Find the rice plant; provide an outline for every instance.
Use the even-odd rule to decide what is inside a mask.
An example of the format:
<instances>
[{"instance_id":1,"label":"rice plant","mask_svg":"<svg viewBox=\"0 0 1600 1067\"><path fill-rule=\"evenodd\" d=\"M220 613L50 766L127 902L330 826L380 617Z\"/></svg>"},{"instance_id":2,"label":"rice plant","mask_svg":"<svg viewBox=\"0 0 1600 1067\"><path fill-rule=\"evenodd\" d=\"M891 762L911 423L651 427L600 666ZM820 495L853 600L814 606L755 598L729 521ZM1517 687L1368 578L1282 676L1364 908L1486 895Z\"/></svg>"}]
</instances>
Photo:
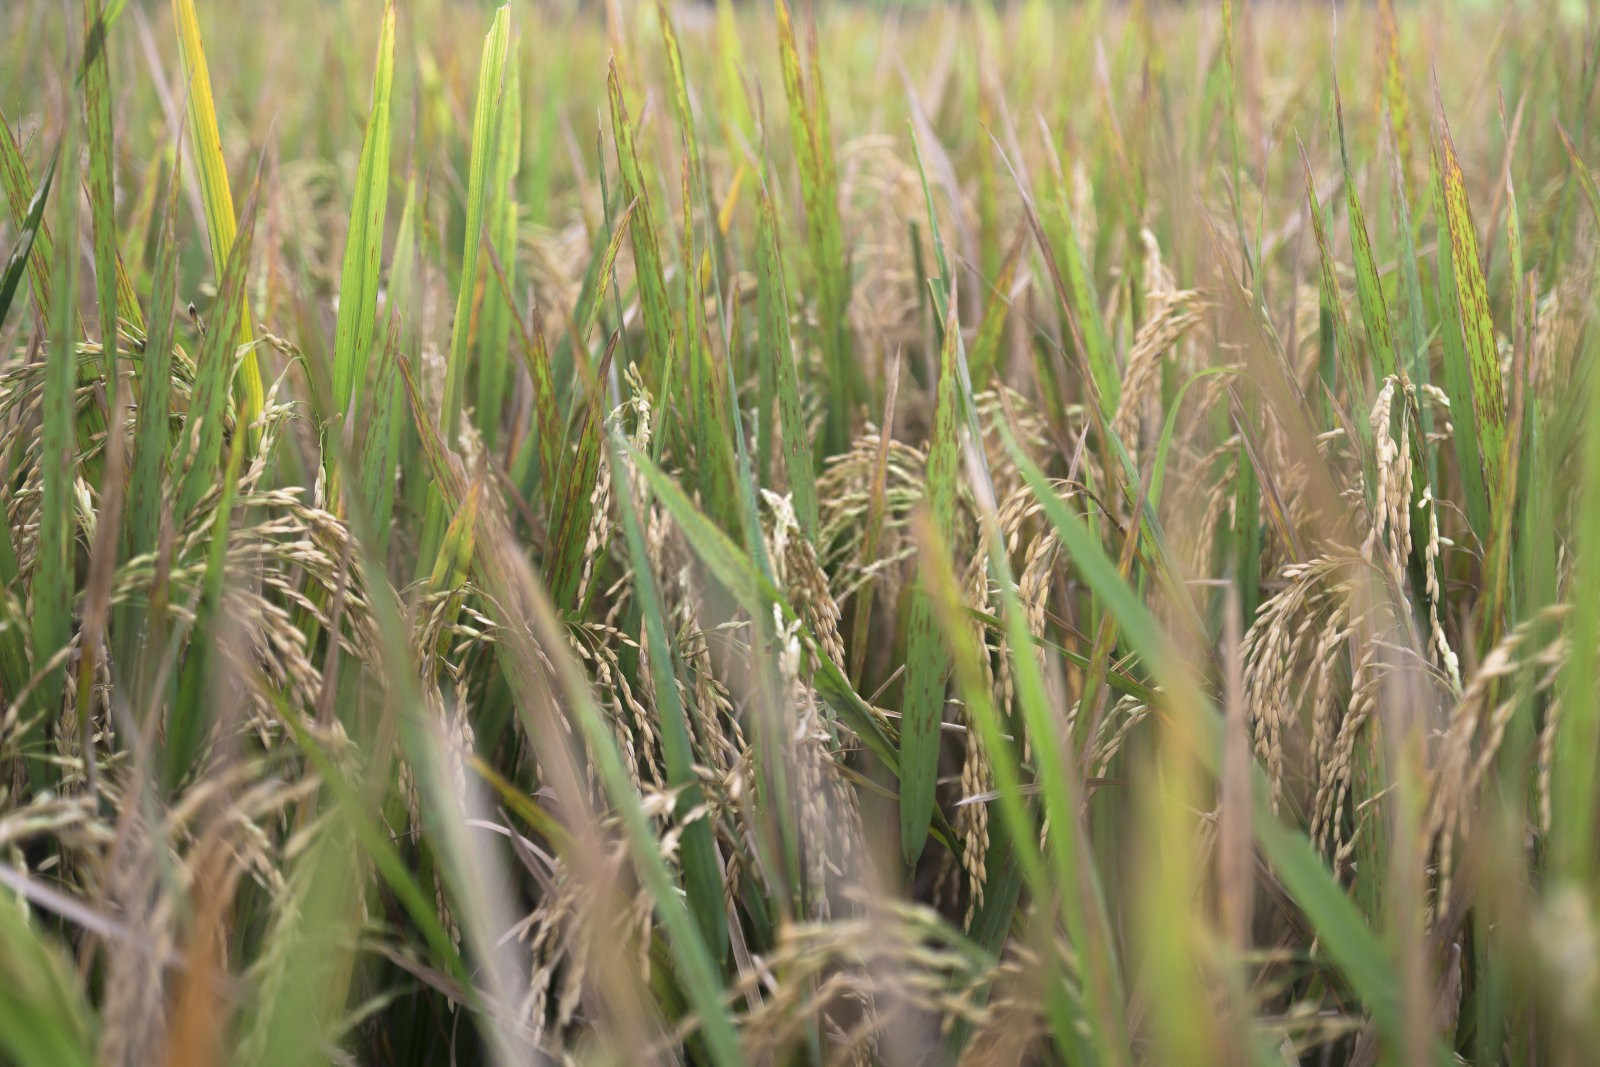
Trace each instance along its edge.
<instances>
[{"instance_id":1,"label":"rice plant","mask_svg":"<svg viewBox=\"0 0 1600 1067\"><path fill-rule=\"evenodd\" d=\"M202 0L21 0L0 9L0 501L0 1062L24 1064L557 1063L1582 1064L1600 1039L1600 317L1600 131L1594 128L1600 21L1580 4L1369 4L634 3L294 0L261 7Z\"/></svg>"}]
</instances>

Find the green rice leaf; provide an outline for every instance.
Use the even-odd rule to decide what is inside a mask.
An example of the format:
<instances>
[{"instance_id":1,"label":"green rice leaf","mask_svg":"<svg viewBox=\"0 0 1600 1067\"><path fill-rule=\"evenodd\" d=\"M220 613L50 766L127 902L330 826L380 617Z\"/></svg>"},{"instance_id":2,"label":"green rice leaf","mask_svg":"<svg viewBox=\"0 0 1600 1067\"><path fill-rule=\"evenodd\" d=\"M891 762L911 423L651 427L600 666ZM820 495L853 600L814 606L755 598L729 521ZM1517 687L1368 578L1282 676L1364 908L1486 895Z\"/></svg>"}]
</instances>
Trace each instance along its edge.
<instances>
[{"instance_id":1,"label":"green rice leaf","mask_svg":"<svg viewBox=\"0 0 1600 1067\"><path fill-rule=\"evenodd\" d=\"M81 983L62 947L28 922L25 912L11 900L0 901L0 981L4 982L7 994L0 998L0 1054L19 1067L87 1067L96 1062L94 1046L95 1020Z\"/></svg>"},{"instance_id":2,"label":"green rice leaf","mask_svg":"<svg viewBox=\"0 0 1600 1067\"><path fill-rule=\"evenodd\" d=\"M1257 764L1252 767L1253 825L1258 843L1292 898L1322 937L1319 941L1391 1040L1398 1040L1404 1029L1396 968L1363 917L1320 860L1304 835L1283 826L1270 808L1264 775ZM1193 714L1203 740L1198 756L1215 772L1220 765L1222 726L1219 712L1208 704L1197 683L1178 667L1179 661L1158 622L1118 573L1115 565L1081 519L1071 514L1039 469L1007 433L1008 449L1083 579L1116 618L1131 647L1163 678L1163 688L1186 706L1173 714ZM1438 1063L1447 1062L1442 1049L1435 1048L1431 1054Z\"/></svg>"},{"instance_id":3,"label":"green rice leaf","mask_svg":"<svg viewBox=\"0 0 1600 1067\"><path fill-rule=\"evenodd\" d=\"M79 334L77 313L78 255L64 254L56 258L50 286L53 295L42 399L40 441L41 491L39 528L30 593L32 661L36 672L70 641L76 575L74 483L77 463L74 395ZM45 788L56 776L53 766L37 761L49 730L61 709L64 677L59 669L49 671L36 688L31 708L37 715L21 739L22 750L35 760L27 765L33 788ZM75 246L79 229L79 199L75 194L56 197L55 229L69 249ZM60 154L69 161L77 160L79 143L76 123L68 122Z\"/></svg>"},{"instance_id":4,"label":"green rice leaf","mask_svg":"<svg viewBox=\"0 0 1600 1067\"><path fill-rule=\"evenodd\" d=\"M478 423L486 447L493 453L499 443L502 407L508 392L510 330L515 313L517 250L517 202L514 191L521 161L521 85L519 65L511 63L507 71L505 93L494 148L494 169L486 207L489 244L493 251L498 283L485 296L481 315L477 410Z\"/></svg>"},{"instance_id":5,"label":"green rice leaf","mask_svg":"<svg viewBox=\"0 0 1600 1067\"><path fill-rule=\"evenodd\" d=\"M401 466L402 419L400 406L402 383L397 362L404 339L415 335L415 326L402 320L396 322L385 342L373 376L374 400L371 419L364 428L360 461L362 473L362 495L370 512L374 541L371 552L377 561L387 561L395 508L395 481ZM408 181L396 242L396 252L390 273L389 294L397 308L410 307L410 296L415 290L413 254L415 245L416 191L414 181Z\"/></svg>"},{"instance_id":6,"label":"green rice leaf","mask_svg":"<svg viewBox=\"0 0 1600 1067\"><path fill-rule=\"evenodd\" d=\"M573 453L568 457L553 506L555 539L547 573L551 594L564 610L581 608L576 602L585 569L583 554L593 513L595 488L606 407L602 383L609 368L620 335L614 334L599 367L583 374L588 402L578 421Z\"/></svg>"},{"instance_id":7,"label":"green rice leaf","mask_svg":"<svg viewBox=\"0 0 1600 1067\"><path fill-rule=\"evenodd\" d=\"M1001 263L989 287L978 335L973 344L970 365L973 389L980 391L988 386L999 362L1000 350L1011 308L1011 291L1026 243L1026 229L1019 229L1016 237Z\"/></svg>"},{"instance_id":8,"label":"green rice leaf","mask_svg":"<svg viewBox=\"0 0 1600 1067\"><path fill-rule=\"evenodd\" d=\"M1424 325L1425 312L1408 186L1403 168L1405 157L1397 146L1395 153L1391 153L1391 196L1394 206L1395 226L1400 242L1400 281L1405 300L1404 359L1399 361L1414 385L1420 388L1431 384L1431 375L1428 333ZM1423 430L1420 452L1424 455L1427 485L1437 485L1436 443L1430 438L1433 431L1433 411L1431 405L1420 405L1420 424Z\"/></svg>"},{"instance_id":9,"label":"green rice leaf","mask_svg":"<svg viewBox=\"0 0 1600 1067\"><path fill-rule=\"evenodd\" d=\"M691 546L719 584L752 616L766 617L776 605L788 623L799 618L780 592L744 553L690 501L681 488L645 455L630 447L628 456L656 496L678 524ZM814 680L819 692L872 752L897 776L901 771L897 751L865 701L855 693L837 666L825 655L815 656L817 676Z\"/></svg>"},{"instance_id":10,"label":"green rice leaf","mask_svg":"<svg viewBox=\"0 0 1600 1067\"><path fill-rule=\"evenodd\" d=\"M525 606L527 616L507 618L508 630L537 637L543 652L520 640L522 655L508 672L525 710L543 702L544 694L533 692L532 660L535 655L547 655L553 667L548 677L559 685L567 715L575 721L612 807L619 814L637 872L666 931L676 969L699 1019L712 1063L732 1065L740 1062L737 1039L724 1006L718 966L701 937L700 928L683 899L683 893L661 853L658 840L643 810L635 784L623 764L609 724L566 644L566 635L543 591L504 554L503 529L484 529L485 519L480 519L473 566L495 609L508 616L512 604ZM425 419L417 420L424 450L438 467L434 478L447 505L454 508L461 502L462 489L451 474L443 443ZM414 409L420 413L413 379L405 374ZM649 463L641 454L629 452L635 464Z\"/></svg>"},{"instance_id":11,"label":"green rice leaf","mask_svg":"<svg viewBox=\"0 0 1600 1067\"><path fill-rule=\"evenodd\" d=\"M235 365L244 366L234 350L246 306L246 280L256 217L256 197L254 192L246 205L239 232L235 235L220 282L217 302L207 327L196 362L195 383L182 438L186 463L177 499L177 516L188 516L204 496L217 485L229 387L235 373ZM236 410L233 425L235 434L248 432L243 405Z\"/></svg>"},{"instance_id":12,"label":"green rice leaf","mask_svg":"<svg viewBox=\"0 0 1600 1067\"><path fill-rule=\"evenodd\" d=\"M512 318L518 330L518 350L531 383L533 398L533 423L531 429L535 442L538 465L538 489L543 498L550 499L554 494L564 432L552 369L552 360L542 326L536 319L530 331L524 327L521 317L514 314ZM524 484L529 443L525 436L518 443L513 464L513 477L519 485Z\"/></svg>"},{"instance_id":13,"label":"green rice leaf","mask_svg":"<svg viewBox=\"0 0 1600 1067\"><path fill-rule=\"evenodd\" d=\"M510 4L503 4L497 8L483 46L474 109L461 266L448 351L441 427L447 441L454 441L458 431L469 351L473 299L478 280L481 245L487 216L485 202L496 163L495 140L500 128L499 117L502 113L509 34Z\"/></svg>"},{"instance_id":14,"label":"green rice leaf","mask_svg":"<svg viewBox=\"0 0 1600 1067\"><path fill-rule=\"evenodd\" d=\"M89 187L101 343L105 367L104 382L109 395L120 394L122 388L117 369L118 321L118 252L113 173L114 147L111 109L112 103L108 58L104 47L100 47L85 70L84 83L88 125ZM104 39L105 30L100 0L83 0L86 40ZM107 477L119 477L121 473L107 470Z\"/></svg>"},{"instance_id":15,"label":"green rice leaf","mask_svg":"<svg viewBox=\"0 0 1600 1067\"><path fill-rule=\"evenodd\" d=\"M608 73L608 88L615 148L625 201L634 204L633 221L629 227L642 314L649 343L649 358L643 368L644 382L667 403L671 403L670 383L676 355L657 226L644 176L634 145L632 127L614 63Z\"/></svg>"},{"instance_id":16,"label":"green rice leaf","mask_svg":"<svg viewBox=\"0 0 1600 1067\"><path fill-rule=\"evenodd\" d=\"M816 284L819 337L830 384L823 445L829 455L843 451L848 445L855 408L864 397L865 386L861 368L851 359L847 312L850 299L850 268L843 244L837 177L833 167L831 135L817 56L812 49L809 84L803 71L786 0L774 0L784 81L789 110L791 133L799 169Z\"/></svg>"},{"instance_id":17,"label":"green rice leaf","mask_svg":"<svg viewBox=\"0 0 1600 1067\"><path fill-rule=\"evenodd\" d=\"M599 446L604 404L600 385L618 337L614 336L599 369L590 368L583 350L599 312L598 298L583 316L574 347L575 360L582 371L578 377L582 390L579 395L586 399L572 438L562 442L560 471L549 483L547 505L552 516L552 550L544 576L554 602L565 610L576 598L583 569L582 555L593 510L593 491L598 468ZM633 203L622 215L598 263L596 292L603 292L610 282L622 240L634 224Z\"/></svg>"},{"instance_id":18,"label":"green rice leaf","mask_svg":"<svg viewBox=\"0 0 1600 1067\"><path fill-rule=\"evenodd\" d=\"M58 161L58 157L53 157L21 220L18 236L0 279L0 327L4 326L22 275L30 260L30 254L42 225L46 204Z\"/></svg>"},{"instance_id":19,"label":"green rice leaf","mask_svg":"<svg viewBox=\"0 0 1600 1067\"><path fill-rule=\"evenodd\" d=\"M212 96L211 82L194 0L172 0L172 7L186 79L190 129L201 179L201 192L207 221L214 271L220 276L229 262L238 227ZM253 426L260 412L265 394L254 348L255 334L247 304L242 308L236 322L237 340L243 352L236 382L242 425Z\"/></svg>"},{"instance_id":20,"label":"green rice leaf","mask_svg":"<svg viewBox=\"0 0 1600 1067\"><path fill-rule=\"evenodd\" d=\"M295 741L331 792L340 812L347 821L364 854L371 859L378 874L389 887L396 900L418 928L436 959L442 962L451 976L464 985L470 986L470 976L465 964L436 912L433 895L422 890L380 819L372 813L370 801L311 734L297 715L285 708L282 718Z\"/></svg>"},{"instance_id":21,"label":"green rice leaf","mask_svg":"<svg viewBox=\"0 0 1600 1067\"><path fill-rule=\"evenodd\" d=\"M622 822L636 868L666 932L678 974L687 987L690 1002L698 1015L710 1062L731 1067L744 1062L724 1001L717 963L704 943L679 886L660 851L659 843L639 801L639 797L618 752L609 725L577 667L564 649L559 675L564 685L564 695L596 765L603 786Z\"/></svg>"},{"instance_id":22,"label":"green rice leaf","mask_svg":"<svg viewBox=\"0 0 1600 1067\"><path fill-rule=\"evenodd\" d=\"M686 817L703 802L695 770L689 723L679 692L677 657L668 639L664 610L631 492L623 491L616 494L633 567L651 668L651 679L660 715L661 744L670 787L682 790L676 808L679 819ZM722 869L708 816L700 815L685 827L683 843L684 879L688 900L713 963L721 961L728 949L727 913L723 905ZM626 486L632 481L622 463L616 428L611 429L607 445L615 485Z\"/></svg>"},{"instance_id":23,"label":"green rice leaf","mask_svg":"<svg viewBox=\"0 0 1600 1067\"><path fill-rule=\"evenodd\" d=\"M777 223L768 189L763 185L760 194L760 224L758 240L760 331L767 372L775 388L785 469L794 499L797 518L806 537L814 541L817 535L818 509L812 442L801 405L790 326L789 304ZM765 416L769 408L764 397L762 412Z\"/></svg>"},{"instance_id":24,"label":"green rice leaf","mask_svg":"<svg viewBox=\"0 0 1600 1067\"><path fill-rule=\"evenodd\" d=\"M1059 893L1040 851L1037 822L1026 801L1019 751L994 703L993 691L983 668L988 652L979 645L964 612L949 549L925 512L920 522L919 581L930 597L937 620L950 646L957 687L989 761L1004 835L1021 878L1035 901L1053 902ZM1058 954L1051 951L1045 955L1047 1001L1056 1044L1067 1062L1095 1062L1087 1035L1089 1024L1084 1005L1071 989ZM1041 929L1049 929L1054 916L1048 913L1035 919Z\"/></svg>"},{"instance_id":25,"label":"green rice leaf","mask_svg":"<svg viewBox=\"0 0 1600 1067\"><path fill-rule=\"evenodd\" d=\"M395 13L392 3L387 3L381 25L371 104L349 216L349 222L342 267L334 350L332 407L337 419L349 418L358 390L365 386L370 352L374 340L389 182L390 128L390 105L393 77Z\"/></svg>"},{"instance_id":26,"label":"green rice leaf","mask_svg":"<svg viewBox=\"0 0 1600 1067\"><path fill-rule=\"evenodd\" d=\"M1596 866L1595 829L1600 820L1593 786L1600 769L1600 705L1593 682L1600 665L1596 647L1600 639L1600 597L1577 595L1571 629L1572 652L1565 666L1559 740L1554 749L1551 790L1553 811L1560 813L1551 826L1552 863L1559 874L1583 885L1592 885ZM1579 438L1583 468L1575 526L1576 558L1572 580L1574 590L1591 590L1600 579L1600 417L1600 384L1591 344L1588 358L1589 394ZM1564 129L1558 128L1596 225L1600 227L1600 188Z\"/></svg>"},{"instance_id":27,"label":"green rice leaf","mask_svg":"<svg viewBox=\"0 0 1600 1067\"><path fill-rule=\"evenodd\" d=\"M41 221L30 227L27 222L36 206L42 211L43 201L38 199L38 190L47 188L50 182L33 183L10 124L0 112L0 175L19 237L32 231L31 248L35 254L23 257L29 268L35 307L40 320L46 324L50 322L50 290L54 262L53 243L47 222ZM53 174L60 153L59 146L49 166L49 172Z\"/></svg>"},{"instance_id":28,"label":"green rice leaf","mask_svg":"<svg viewBox=\"0 0 1600 1067\"><path fill-rule=\"evenodd\" d=\"M1377 380L1381 381L1395 373L1397 364L1389 317L1365 216L1351 168L1345 134L1342 103L1336 83L1334 88L1337 126L1351 241L1355 259L1357 293L1366 330L1375 363L1373 370Z\"/></svg>"},{"instance_id":29,"label":"green rice leaf","mask_svg":"<svg viewBox=\"0 0 1600 1067\"><path fill-rule=\"evenodd\" d=\"M1066 305L1063 309L1073 333L1074 343L1080 346L1102 407L1103 414L1108 418L1114 414L1120 402L1121 379L1107 326L1096 294L1092 265L1081 239L1071 203L1071 184L1066 173L1057 174L1057 195L1050 210L1045 213L1046 225L1051 232L1051 243L1059 252L1064 271Z\"/></svg>"},{"instance_id":30,"label":"green rice leaf","mask_svg":"<svg viewBox=\"0 0 1600 1067\"><path fill-rule=\"evenodd\" d=\"M162 518L169 504L167 476L171 450L170 430L178 275L175 221L180 178L175 167L167 184L152 267L149 323L140 364L133 456L125 530L125 555L130 558L155 551ZM116 624L119 635L119 652L126 670L135 660L135 651L149 627L140 624L137 601L119 612Z\"/></svg>"},{"instance_id":31,"label":"green rice leaf","mask_svg":"<svg viewBox=\"0 0 1600 1067\"><path fill-rule=\"evenodd\" d=\"M1356 362L1351 329L1345 312L1329 238L1325 211L1318 200L1308 158L1302 143L1300 153L1305 178L1309 210L1319 254L1320 268L1319 278L1322 308L1332 324L1332 342L1338 365L1357 405L1364 406L1368 388L1366 376ZM1357 420L1358 428L1366 426L1365 420Z\"/></svg>"},{"instance_id":32,"label":"green rice leaf","mask_svg":"<svg viewBox=\"0 0 1600 1067\"><path fill-rule=\"evenodd\" d=\"M168 719L164 751L164 783L171 794L197 769L206 738L213 724L214 694L222 690L224 668L216 647L227 580L228 553L238 481L246 449L244 427L236 425L222 469L211 474L211 479L218 484L218 497L208 535L200 601L190 634L197 636L184 663L177 696ZM235 247L248 248L253 228L253 207L247 203L245 223Z\"/></svg>"}]
</instances>

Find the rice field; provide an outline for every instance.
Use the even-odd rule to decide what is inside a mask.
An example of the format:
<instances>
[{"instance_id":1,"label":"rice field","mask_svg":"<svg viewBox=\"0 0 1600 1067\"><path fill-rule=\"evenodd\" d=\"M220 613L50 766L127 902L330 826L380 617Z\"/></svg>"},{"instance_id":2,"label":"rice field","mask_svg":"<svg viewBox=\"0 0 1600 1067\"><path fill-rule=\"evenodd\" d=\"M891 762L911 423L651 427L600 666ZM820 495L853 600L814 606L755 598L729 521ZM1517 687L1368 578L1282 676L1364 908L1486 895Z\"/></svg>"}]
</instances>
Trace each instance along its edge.
<instances>
[{"instance_id":1,"label":"rice field","mask_svg":"<svg viewBox=\"0 0 1600 1067\"><path fill-rule=\"evenodd\" d=\"M379 1064L1585 1064L1600 1041L1600 122L1600 20L1574 3L949 3L379 0L11 0L0 29L0 1062L22 1065Z\"/></svg>"}]
</instances>

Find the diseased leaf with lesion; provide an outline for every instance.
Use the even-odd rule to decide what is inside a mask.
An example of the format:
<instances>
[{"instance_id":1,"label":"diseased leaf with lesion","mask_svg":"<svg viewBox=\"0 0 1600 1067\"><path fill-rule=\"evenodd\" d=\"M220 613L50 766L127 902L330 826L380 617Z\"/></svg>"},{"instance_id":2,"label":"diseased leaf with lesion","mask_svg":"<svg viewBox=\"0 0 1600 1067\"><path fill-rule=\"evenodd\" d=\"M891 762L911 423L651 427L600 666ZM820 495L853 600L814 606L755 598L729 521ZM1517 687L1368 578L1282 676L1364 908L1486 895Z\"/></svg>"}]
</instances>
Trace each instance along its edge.
<instances>
[{"instance_id":1,"label":"diseased leaf with lesion","mask_svg":"<svg viewBox=\"0 0 1600 1067\"><path fill-rule=\"evenodd\" d=\"M902 706L900 827L902 854L907 863L914 863L924 845L933 808L945 695L950 667L950 653L940 629L930 594L919 585L913 589L906 635L906 680ZM946 323L932 438L928 454L926 503L934 530L946 544L954 543L960 430L965 421L957 362L959 327L952 307Z\"/></svg>"},{"instance_id":2,"label":"diseased leaf with lesion","mask_svg":"<svg viewBox=\"0 0 1600 1067\"><path fill-rule=\"evenodd\" d=\"M1454 278L1461 333L1471 377L1471 400L1491 513L1497 512L1496 504L1504 483L1506 435L1506 403L1492 313L1463 174L1449 130L1441 112L1438 164L1442 179L1445 230Z\"/></svg>"}]
</instances>

